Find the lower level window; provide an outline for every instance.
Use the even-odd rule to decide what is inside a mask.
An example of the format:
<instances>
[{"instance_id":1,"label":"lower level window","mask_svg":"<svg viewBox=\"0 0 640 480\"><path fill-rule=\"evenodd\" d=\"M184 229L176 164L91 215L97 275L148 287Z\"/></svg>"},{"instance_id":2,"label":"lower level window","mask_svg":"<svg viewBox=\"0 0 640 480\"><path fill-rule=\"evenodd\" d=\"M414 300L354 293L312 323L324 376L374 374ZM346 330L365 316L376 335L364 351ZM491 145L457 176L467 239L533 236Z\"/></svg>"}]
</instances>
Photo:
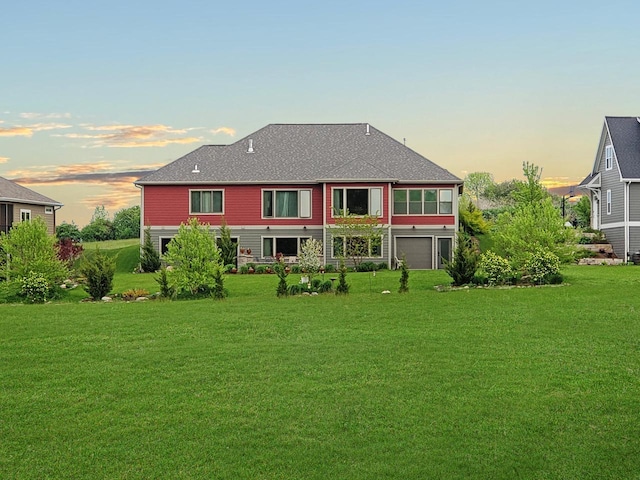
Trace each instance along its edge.
<instances>
[{"instance_id":1,"label":"lower level window","mask_svg":"<svg viewBox=\"0 0 640 480\"><path fill-rule=\"evenodd\" d=\"M355 236L350 238L340 237L333 237L333 257L336 258L343 256L350 257L360 257L377 258L382 257L381 239L377 241Z\"/></svg>"},{"instance_id":2,"label":"lower level window","mask_svg":"<svg viewBox=\"0 0 640 480\"><path fill-rule=\"evenodd\" d=\"M307 237L263 237L262 247L262 257L274 257L278 254L281 254L285 256L295 256L299 255L300 249L304 242L310 238Z\"/></svg>"}]
</instances>

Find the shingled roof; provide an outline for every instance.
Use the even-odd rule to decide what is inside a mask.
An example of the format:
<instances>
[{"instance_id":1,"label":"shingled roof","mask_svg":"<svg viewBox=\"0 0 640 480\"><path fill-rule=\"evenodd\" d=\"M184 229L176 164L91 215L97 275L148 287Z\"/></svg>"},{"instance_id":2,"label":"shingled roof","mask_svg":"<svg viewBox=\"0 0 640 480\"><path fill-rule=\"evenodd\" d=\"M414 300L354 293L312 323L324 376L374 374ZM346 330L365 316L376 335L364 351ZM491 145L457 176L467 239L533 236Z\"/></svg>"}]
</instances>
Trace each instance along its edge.
<instances>
[{"instance_id":1,"label":"shingled roof","mask_svg":"<svg viewBox=\"0 0 640 480\"><path fill-rule=\"evenodd\" d=\"M21 203L41 205L52 206L62 206L63 204L36 192L7 179L0 177L0 201L5 202Z\"/></svg>"},{"instance_id":2,"label":"shingled roof","mask_svg":"<svg viewBox=\"0 0 640 480\"><path fill-rule=\"evenodd\" d=\"M609 132L620 171L623 179L640 179L640 120L636 117L605 117L605 122Z\"/></svg>"},{"instance_id":3,"label":"shingled roof","mask_svg":"<svg viewBox=\"0 0 640 480\"><path fill-rule=\"evenodd\" d=\"M190 183L315 183L327 181L373 181L398 182L461 183L459 178L409 148L368 124L271 124L230 145L211 145L203 146L135 182L140 185Z\"/></svg>"}]
</instances>

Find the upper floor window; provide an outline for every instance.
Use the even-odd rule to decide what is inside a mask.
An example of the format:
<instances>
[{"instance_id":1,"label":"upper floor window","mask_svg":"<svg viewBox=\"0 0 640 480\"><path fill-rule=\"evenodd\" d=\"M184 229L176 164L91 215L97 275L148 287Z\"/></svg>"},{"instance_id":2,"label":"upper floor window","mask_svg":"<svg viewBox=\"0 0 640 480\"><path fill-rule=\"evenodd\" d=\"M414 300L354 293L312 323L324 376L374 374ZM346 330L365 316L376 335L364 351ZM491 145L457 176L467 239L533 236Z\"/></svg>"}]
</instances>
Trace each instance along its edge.
<instances>
[{"instance_id":1,"label":"upper floor window","mask_svg":"<svg viewBox=\"0 0 640 480\"><path fill-rule=\"evenodd\" d=\"M192 190L190 193L191 197L190 202L190 213L194 214L198 213L213 214L223 214L223 190Z\"/></svg>"},{"instance_id":2,"label":"upper floor window","mask_svg":"<svg viewBox=\"0 0 640 480\"><path fill-rule=\"evenodd\" d=\"M311 218L311 190L263 190L262 195L262 216L265 218Z\"/></svg>"},{"instance_id":3,"label":"upper floor window","mask_svg":"<svg viewBox=\"0 0 640 480\"><path fill-rule=\"evenodd\" d=\"M395 215L423 215L446 214L452 214L453 210L453 191L449 189L394 189L394 205L393 210Z\"/></svg>"},{"instance_id":4,"label":"upper floor window","mask_svg":"<svg viewBox=\"0 0 640 480\"><path fill-rule=\"evenodd\" d=\"M332 196L332 210L334 216L342 215L346 213L357 215L371 215L382 216L382 188L374 187L376 188L334 188Z\"/></svg>"},{"instance_id":5,"label":"upper floor window","mask_svg":"<svg viewBox=\"0 0 640 480\"><path fill-rule=\"evenodd\" d=\"M45 206L45 214L53 214L54 209L53 208L52 206Z\"/></svg>"},{"instance_id":6,"label":"upper floor window","mask_svg":"<svg viewBox=\"0 0 640 480\"><path fill-rule=\"evenodd\" d=\"M31 210L23 209L21 209L20 211L21 221L23 222L32 220L31 219Z\"/></svg>"},{"instance_id":7,"label":"upper floor window","mask_svg":"<svg viewBox=\"0 0 640 480\"><path fill-rule=\"evenodd\" d=\"M611 170L613 166L613 149L612 145L607 145L605 148L605 169L607 170Z\"/></svg>"}]
</instances>

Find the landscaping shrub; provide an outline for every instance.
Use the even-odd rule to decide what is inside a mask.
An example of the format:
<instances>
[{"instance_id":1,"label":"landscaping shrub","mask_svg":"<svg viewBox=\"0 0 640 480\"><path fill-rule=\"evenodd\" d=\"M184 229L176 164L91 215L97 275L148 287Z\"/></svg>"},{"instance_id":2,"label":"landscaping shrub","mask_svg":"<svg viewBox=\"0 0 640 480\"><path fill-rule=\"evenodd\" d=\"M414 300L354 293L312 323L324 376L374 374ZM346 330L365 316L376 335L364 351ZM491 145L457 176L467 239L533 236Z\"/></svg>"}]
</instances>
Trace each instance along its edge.
<instances>
[{"instance_id":1,"label":"landscaping shrub","mask_svg":"<svg viewBox=\"0 0 640 480\"><path fill-rule=\"evenodd\" d=\"M140 297L147 297L149 296L149 292L147 290L143 289L134 288L124 291L122 294L123 299L127 301L133 301Z\"/></svg>"},{"instance_id":2,"label":"landscaping shrub","mask_svg":"<svg viewBox=\"0 0 640 480\"><path fill-rule=\"evenodd\" d=\"M483 274L484 277L489 285L501 285L511 283L514 277L514 272L508 260L498 255L492 251L484 252L480 259L479 268Z\"/></svg>"},{"instance_id":3,"label":"landscaping shrub","mask_svg":"<svg viewBox=\"0 0 640 480\"><path fill-rule=\"evenodd\" d=\"M326 266L325 264L325 272L328 273L334 273L336 270L335 265L331 264L327 264Z\"/></svg>"},{"instance_id":4,"label":"landscaping shrub","mask_svg":"<svg viewBox=\"0 0 640 480\"><path fill-rule=\"evenodd\" d=\"M278 276L279 280L278 285L276 291L278 297L288 296L289 292L286 279L288 275L286 269L286 265L281 257L278 262L274 264L273 268Z\"/></svg>"},{"instance_id":5,"label":"landscaping shrub","mask_svg":"<svg viewBox=\"0 0 640 480\"><path fill-rule=\"evenodd\" d=\"M557 282L557 276L560 275L560 260L557 255L550 251L539 246L529 254L523 266L523 274L528 278L531 283L538 284L550 283L552 277Z\"/></svg>"},{"instance_id":6,"label":"landscaping shrub","mask_svg":"<svg viewBox=\"0 0 640 480\"><path fill-rule=\"evenodd\" d=\"M300 284L293 284L289 286L288 290L288 294L293 296L301 294L304 290L302 285Z\"/></svg>"},{"instance_id":7,"label":"landscaping shrub","mask_svg":"<svg viewBox=\"0 0 640 480\"><path fill-rule=\"evenodd\" d=\"M77 243L69 237L66 237L59 240L56 245L58 258L63 262L64 262L68 269L72 268L75 261L79 259L83 251L83 246Z\"/></svg>"},{"instance_id":8,"label":"landscaping shrub","mask_svg":"<svg viewBox=\"0 0 640 480\"><path fill-rule=\"evenodd\" d=\"M21 294L26 297L29 302L34 303L43 303L47 300L51 287L44 276L38 273L31 271L28 275L22 278L21 285Z\"/></svg>"},{"instance_id":9,"label":"landscaping shrub","mask_svg":"<svg viewBox=\"0 0 640 480\"><path fill-rule=\"evenodd\" d=\"M357 266L356 270L359 272L370 272L375 271L377 270L377 266L374 262L368 261L364 261L366 262L362 262Z\"/></svg>"},{"instance_id":10,"label":"landscaping shrub","mask_svg":"<svg viewBox=\"0 0 640 480\"><path fill-rule=\"evenodd\" d=\"M344 259L341 257L338 269L339 275L338 285L336 288L336 294L345 295L349 293L350 286L346 281L347 268L344 263Z\"/></svg>"},{"instance_id":11,"label":"landscaping shrub","mask_svg":"<svg viewBox=\"0 0 640 480\"><path fill-rule=\"evenodd\" d=\"M318 293L326 293L331 291L332 289L332 282L329 280L322 282L317 289Z\"/></svg>"},{"instance_id":12,"label":"landscaping shrub","mask_svg":"<svg viewBox=\"0 0 640 480\"><path fill-rule=\"evenodd\" d=\"M265 265L258 265L255 270L255 273L260 274L265 274L267 269L267 266Z\"/></svg>"},{"instance_id":13,"label":"landscaping shrub","mask_svg":"<svg viewBox=\"0 0 640 480\"><path fill-rule=\"evenodd\" d=\"M159 253L153 245L150 232L150 227L147 227L144 232L144 240L140 260L140 267L143 272L156 272L161 266L161 262Z\"/></svg>"},{"instance_id":14,"label":"landscaping shrub","mask_svg":"<svg viewBox=\"0 0 640 480\"><path fill-rule=\"evenodd\" d=\"M456 249L455 250L453 260L449 261L444 260L445 267L445 271L450 275L453 280L453 286L459 286L466 285L472 282L476 272L479 260L479 253L473 244L471 238L462 232L458 232Z\"/></svg>"},{"instance_id":15,"label":"landscaping shrub","mask_svg":"<svg viewBox=\"0 0 640 480\"><path fill-rule=\"evenodd\" d=\"M89 254L85 253L79 269L80 274L84 277L84 290L95 300L99 300L111 291L116 267L115 259L105 254L98 249Z\"/></svg>"},{"instance_id":16,"label":"landscaping shrub","mask_svg":"<svg viewBox=\"0 0 640 480\"><path fill-rule=\"evenodd\" d=\"M188 293L192 295L208 294L213 292L215 297L225 290L223 285L217 285L224 280L222 273L224 266L221 258L219 249L210 231L208 224L201 224L197 218L191 218L187 224L181 224L175 237L169 242L165 256L165 261L173 267L168 273L171 282L176 288L179 293Z\"/></svg>"},{"instance_id":17,"label":"landscaping shrub","mask_svg":"<svg viewBox=\"0 0 640 480\"><path fill-rule=\"evenodd\" d=\"M406 257L403 253L400 264L401 276L399 281L400 285L399 289L399 293L407 293L409 290L408 284L409 278L409 269L406 261Z\"/></svg>"},{"instance_id":18,"label":"landscaping shrub","mask_svg":"<svg viewBox=\"0 0 640 480\"><path fill-rule=\"evenodd\" d=\"M167 269L163 266L159 271L159 276L154 279L159 284L160 290L160 297L167 299L171 299L175 298L176 292L175 288L170 284L168 275L167 274Z\"/></svg>"},{"instance_id":19,"label":"landscaping shrub","mask_svg":"<svg viewBox=\"0 0 640 480\"><path fill-rule=\"evenodd\" d=\"M385 262L381 262L377 264L377 270L387 270L388 268L388 264Z\"/></svg>"}]
</instances>

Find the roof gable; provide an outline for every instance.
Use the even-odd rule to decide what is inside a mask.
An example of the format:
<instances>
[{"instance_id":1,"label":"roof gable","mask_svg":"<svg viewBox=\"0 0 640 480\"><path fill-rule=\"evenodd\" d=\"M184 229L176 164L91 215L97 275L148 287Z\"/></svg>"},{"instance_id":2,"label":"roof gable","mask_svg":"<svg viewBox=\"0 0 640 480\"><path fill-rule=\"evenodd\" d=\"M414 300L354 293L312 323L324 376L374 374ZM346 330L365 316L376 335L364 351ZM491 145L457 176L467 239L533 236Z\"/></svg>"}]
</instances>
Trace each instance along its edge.
<instances>
[{"instance_id":1,"label":"roof gable","mask_svg":"<svg viewBox=\"0 0 640 480\"><path fill-rule=\"evenodd\" d=\"M63 204L7 179L0 177L0 201L7 202L14 202L32 204L58 206L62 206Z\"/></svg>"},{"instance_id":2,"label":"roof gable","mask_svg":"<svg viewBox=\"0 0 640 480\"><path fill-rule=\"evenodd\" d=\"M166 166L138 180L136 184L205 183L315 183L319 181L424 181L462 183L459 178L368 124L271 124L227 146L203 146Z\"/></svg>"},{"instance_id":3,"label":"roof gable","mask_svg":"<svg viewBox=\"0 0 640 480\"><path fill-rule=\"evenodd\" d=\"M605 117L606 128L610 136L611 141L622 179L640 179L640 123L636 117Z\"/></svg>"}]
</instances>

